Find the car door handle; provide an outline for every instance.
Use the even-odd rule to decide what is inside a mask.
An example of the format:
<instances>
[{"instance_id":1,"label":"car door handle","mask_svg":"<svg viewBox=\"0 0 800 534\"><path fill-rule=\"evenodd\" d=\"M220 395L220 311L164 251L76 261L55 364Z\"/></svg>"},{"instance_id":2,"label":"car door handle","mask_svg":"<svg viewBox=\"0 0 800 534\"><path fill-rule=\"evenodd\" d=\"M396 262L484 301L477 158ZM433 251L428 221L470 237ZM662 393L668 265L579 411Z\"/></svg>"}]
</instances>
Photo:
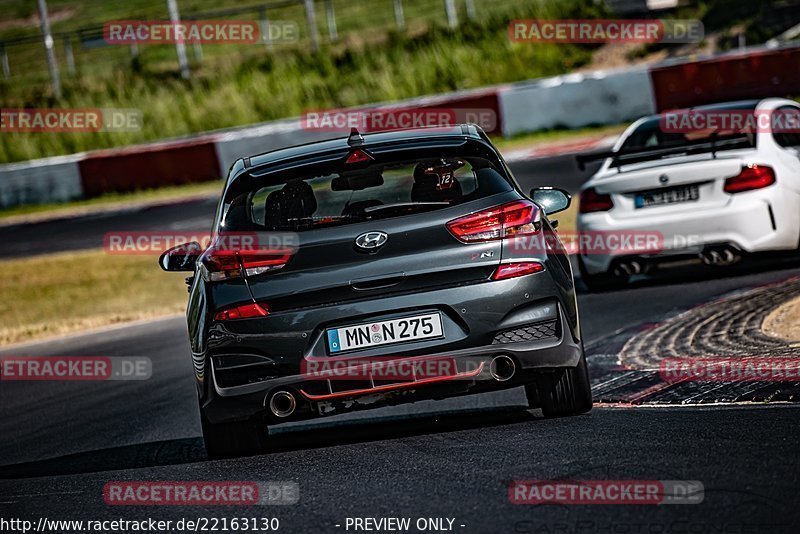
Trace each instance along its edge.
<instances>
[{"instance_id":1,"label":"car door handle","mask_svg":"<svg viewBox=\"0 0 800 534\"><path fill-rule=\"evenodd\" d=\"M400 284L403 280L405 276L403 272L383 275L376 277L363 278L352 280L350 282L350 286L357 291L364 291L388 288Z\"/></svg>"}]
</instances>

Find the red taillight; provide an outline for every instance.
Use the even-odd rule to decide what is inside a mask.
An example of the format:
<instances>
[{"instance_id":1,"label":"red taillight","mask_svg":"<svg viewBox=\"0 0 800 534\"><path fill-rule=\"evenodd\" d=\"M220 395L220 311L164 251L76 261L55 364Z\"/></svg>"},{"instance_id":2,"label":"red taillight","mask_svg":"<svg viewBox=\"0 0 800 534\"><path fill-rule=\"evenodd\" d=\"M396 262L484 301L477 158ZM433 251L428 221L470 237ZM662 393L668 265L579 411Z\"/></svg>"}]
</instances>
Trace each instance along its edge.
<instances>
[{"instance_id":1,"label":"red taillight","mask_svg":"<svg viewBox=\"0 0 800 534\"><path fill-rule=\"evenodd\" d=\"M776 180L774 171L771 167L760 165L750 165L743 167L740 175L726 179L724 186L724 191L731 194L763 188L774 184Z\"/></svg>"},{"instance_id":2,"label":"red taillight","mask_svg":"<svg viewBox=\"0 0 800 534\"><path fill-rule=\"evenodd\" d=\"M513 263L501 264L493 274L491 278L494 280L503 280L541 272L544 270L544 266L540 263L536 262L522 262L518 263Z\"/></svg>"},{"instance_id":3,"label":"red taillight","mask_svg":"<svg viewBox=\"0 0 800 534\"><path fill-rule=\"evenodd\" d=\"M606 194L600 194L593 188L589 188L582 192L579 199L579 213L587 213L605 211L611 210L614 206L611 196Z\"/></svg>"},{"instance_id":4,"label":"red taillight","mask_svg":"<svg viewBox=\"0 0 800 534\"><path fill-rule=\"evenodd\" d=\"M468 243L493 240L536 233L541 227L541 222L539 208L532 202L525 200L521 200L505 204L455 219L447 223L448 230L461 241Z\"/></svg>"},{"instance_id":5,"label":"red taillight","mask_svg":"<svg viewBox=\"0 0 800 534\"><path fill-rule=\"evenodd\" d=\"M269 306L265 304L251 303L222 310L216 313L215 320L220 321L224 321L260 317L264 317L268 315L270 310Z\"/></svg>"},{"instance_id":6,"label":"red taillight","mask_svg":"<svg viewBox=\"0 0 800 534\"><path fill-rule=\"evenodd\" d=\"M211 247L204 252L200 259L203 277L209 281L218 281L241 277L242 275L253 276L284 267L290 260L292 253L287 250L244 250L222 249Z\"/></svg>"},{"instance_id":7,"label":"red taillight","mask_svg":"<svg viewBox=\"0 0 800 534\"><path fill-rule=\"evenodd\" d=\"M348 156L345 161L346 164L352 164L368 162L375 159L363 150L359 149L354 149Z\"/></svg>"}]
</instances>

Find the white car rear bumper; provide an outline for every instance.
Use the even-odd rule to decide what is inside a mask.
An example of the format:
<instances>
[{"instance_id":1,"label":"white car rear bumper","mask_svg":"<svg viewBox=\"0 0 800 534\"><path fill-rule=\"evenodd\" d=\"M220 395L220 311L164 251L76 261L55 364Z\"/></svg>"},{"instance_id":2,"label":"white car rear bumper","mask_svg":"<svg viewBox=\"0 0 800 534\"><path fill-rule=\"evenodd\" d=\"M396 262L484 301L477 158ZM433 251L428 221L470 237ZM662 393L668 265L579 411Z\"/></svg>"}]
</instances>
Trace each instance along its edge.
<instances>
[{"instance_id":1,"label":"white car rear bumper","mask_svg":"<svg viewBox=\"0 0 800 534\"><path fill-rule=\"evenodd\" d=\"M587 272L595 274L609 271L614 260L623 257L639 256L665 259L670 255L698 254L708 245L730 244L747 253L796 249L800 240L800 195L786 188L772 186L764 189L736 194L722 207L710 209L661 212L645 208L634 216L615 217L613 209L608 212L583 214L578 216L578 230L582 233L604 232L631 233L658 233L660 245L634 251L630 249L608 250L590 250L582 249L580 253Z\"/></svg>"}]
</instances>

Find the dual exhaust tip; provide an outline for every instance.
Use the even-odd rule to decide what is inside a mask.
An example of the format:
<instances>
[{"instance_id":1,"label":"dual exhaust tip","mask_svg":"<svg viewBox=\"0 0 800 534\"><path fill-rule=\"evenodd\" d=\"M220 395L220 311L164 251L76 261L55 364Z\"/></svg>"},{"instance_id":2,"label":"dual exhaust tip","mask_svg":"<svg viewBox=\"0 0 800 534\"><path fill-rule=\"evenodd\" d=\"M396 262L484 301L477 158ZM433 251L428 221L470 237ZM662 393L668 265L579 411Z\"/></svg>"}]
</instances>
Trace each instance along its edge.
<instances>
[{"instance_id":1,"label":"dual exhaust tip","mask_svg":"<svg viewBox=\"0 0 800 534\"><path fill-rule=\"evenodd\" d=\"M711 247L704 250L701 254L701 259L705 265L724 266L731 265L739 261L741 257L738 251L731 247L727 246L723 246L721 247Z\"/></svg>"},{"instance_id":2,"label":"dual exhaust tip","mask_svg":"<svg viewBox=\"0 0 800 534\"><path fill-rule=\"evenodd\" d=\"M271 414L278 418L284 419L292 416L297 408L297 400L292 392L285 390L280 390L270 395L268 403L268 407ZM514 360L508 356L504 355L495 356L490 362L489 369L490 376L495 380L499 382L504 382L512 378L516 371L516 366Z\"/></svg>"},{"instance_id":3,"label":"dual exhaust tip","mask_svg":"<svg viewBox=\"0 0 800 534\"><path fill-rule=\"evenodd\" d=\"M626 276L631 276L641 274L644 272L644 265L640 261L634 260L629 261L625 261L621 262L615 267L613 271L614 275L619 277Z\"/></svg>"},{"instance_id":4,"label":"dual exhaust tip","mask_svg":"<svg viewBox=\"0 0 800 534\"><path fill-rule=\"evenodd\" d=\"M700 253L700 259L705 265L722 266L728 266L737 263L741 258L740 252L732 246L726 246L716 246L707 248ZM641 261L633 259L620 262L613 268L613 275L620 277L627 277L644 273L646 269L646 265Z\"/></svg>"}]
</instances>

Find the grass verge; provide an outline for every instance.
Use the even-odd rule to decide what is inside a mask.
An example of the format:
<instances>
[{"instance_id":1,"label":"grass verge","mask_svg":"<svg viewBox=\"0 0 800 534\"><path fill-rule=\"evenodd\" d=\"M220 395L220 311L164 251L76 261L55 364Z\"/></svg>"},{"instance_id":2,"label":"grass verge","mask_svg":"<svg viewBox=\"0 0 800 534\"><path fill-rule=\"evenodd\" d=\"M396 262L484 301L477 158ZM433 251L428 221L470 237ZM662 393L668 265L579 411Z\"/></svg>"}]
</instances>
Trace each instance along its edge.
<instances>
[{"instance_id":1,"label":"grass verge","mask_svg":"<svg viewBox=\"0 0 800 534\"><path fill-rule=\"evenodd\" d=\"M162 272L154 256L112 256L101 250L62 253L0 262L0 269L3 273L0 283L0 344L6 344L115 324L178 313L185 309L187 293L180 274Z\"/></svg>"}]
</instances>

